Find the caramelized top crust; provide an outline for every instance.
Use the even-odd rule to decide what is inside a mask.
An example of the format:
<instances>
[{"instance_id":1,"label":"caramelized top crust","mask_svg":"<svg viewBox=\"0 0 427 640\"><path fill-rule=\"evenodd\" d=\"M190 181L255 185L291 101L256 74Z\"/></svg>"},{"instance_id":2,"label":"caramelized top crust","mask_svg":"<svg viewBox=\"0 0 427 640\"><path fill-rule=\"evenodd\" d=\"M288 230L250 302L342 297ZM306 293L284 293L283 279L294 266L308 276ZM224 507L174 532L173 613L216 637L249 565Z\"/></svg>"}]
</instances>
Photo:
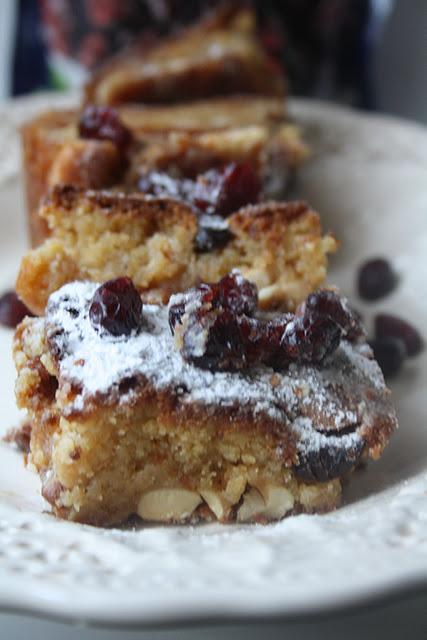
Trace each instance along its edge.
<instances>
[{"instance_id":1,"label":"caramelized top crust","mask_svg":"<svg viewBox=\"0 0 427 640\"><path fill-rule=\"evenodd\" d=\"M229 218L229 225L231 230L238 229L252 237L257 237L261 234L272 230L272 220L279 219L284 223L288 223L300 217L310 213L317 217L314 211L312 211L307 203L303 201L281 202L270 201L246 206L240 209Z\"/></svg>"},{"instance_id":2,"label":"caramelized top crust","mask_svg":"<svg viewBox=\"0 0 427 640\"><path fill-rule=\"evenodd\" d=\"M60 228L64 213L71 216L81 207L90 209L94 208L108 216L122 215L143 216L154 220L160 216L169 216L173 220L185 226L189 220L194 221L194 232L196 228L196 215L192 208L184 202L165 197L159 197L136 193L127 194L122 192L83 189L69 185L56 185L44 199L40 212L40 216L52 223L52 228ZM57 215L59 220L54 220Z\"/></svg>"},{"instance_id":3,"label":"caramelized top crust","mask_svg":"<svg viewBox=\"0 0 427 640\"><path fill-rule=\"evenodd\" d=\"M93 76L86 88L86 102L109 105L116 105L127 102L166 103L233 93L248 93L268 95L284 95L284 82L257 40L255 33L254 15L249 11L232 12L218 20L204 21L148 49L136 47L109 62Z\"/></svg>"},{"instance_id":4,"label":"caramelized top crust","mask_svg":"<svg viewBox=\"0 0 427 640\"><path fill-rule=\"evenodd\" d=\"M149 217L168 216L184 225L193 220L192 226L196 229L197 214L189 204L167 197L161 197L135 193L128 194L120 192L89 190L67 185L55 185L44 199L39 215L48 222L52 230L59 229L66 221L61 217L65 214L72 216L78 208L96 208L107 216L129 215ZM283 202L269 201L258 204L246 206L240 209L228 218L228 225L231 231L237 234L244 234L254 239L266 234L277 236L277 242L280 242L280 225L285 225L297 219L308 215L312 217L313 233L321 228L318 215L303 201Z\"/></svg>"},{"instance_id":5,"label":"caramelized top crust","mask_svg":"<svg viewBox=\"0 0 427 640\"><path fill-rule=\"evenodd\" d=\"M98 284L77 282L65 286L50 297L45 320L29 320L16 333L20 340L31 339L31 331L43 330L49 353L48 357L59 383L56 399L62 415L77 417L92 413L100 405L134 404L157 396L170 415L183 417L197 428L197 420L213 419L231 428L234 422L250 430L257 423L279 435L286 446L296 450L299 463L311 469L310 456L338 454L354 464L362 453L377 458L397 424L395 414L381 372L366 343L355 345L343 340L337 350L323 366L292 364L284 371L274 371L268 367L259 367L241 372L210 372L186 363L175 348L169 327L166 306L144 305L144 327L128 336L116 337L92 327L89 317L89 306Z\"/></svg>"}]
</instances>

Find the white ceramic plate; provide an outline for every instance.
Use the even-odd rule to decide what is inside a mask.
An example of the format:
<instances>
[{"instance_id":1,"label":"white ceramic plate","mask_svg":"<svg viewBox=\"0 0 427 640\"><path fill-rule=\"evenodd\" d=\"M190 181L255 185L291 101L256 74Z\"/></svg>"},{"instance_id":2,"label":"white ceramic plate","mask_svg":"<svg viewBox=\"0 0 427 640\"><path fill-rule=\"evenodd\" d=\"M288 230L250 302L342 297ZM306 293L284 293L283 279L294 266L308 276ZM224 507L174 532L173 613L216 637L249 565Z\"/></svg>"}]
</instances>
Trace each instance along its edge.
<instances>
[{"instance_id":1,"label":"white ceramic plate","mask_svg":"<svg viewBox=\"0 0 427 640\"><path fill-rule=\"evenodd\" d=\"M39 480L23 467L20 456L4 444L0 445L0 606L4 609L28 610L58 617L84 619L107 624L154 624L203 619L246 618L271 615L294 616L372 600L403 588L427 585L427 353L407 364L405 372L392 384L401 426L381 461L356 474L345 493L345 505L337 512L323 516L298 516L270 526L147 527L136 531L104 530L58 521L44 511L46 507L39 495ZM301 177L298 190L322 212L324 227L332 229L342 241L342 248L331 269L330 279L353 298L355 268L364 258L380 254L392 258L401 277L397 291L380 303L368 306L355 302L369 322L378 310L393 310L413 321L427 333L427 132L421 128L390 119L364 116L334 107L300 101L292 103L292 111L305 128L315 153ZM19 158L15 126L30 114L53 103L52 96L13 103L0 110L0 289L12 286L20 256L26 245L22 194L18 174ZM10 354L11 333L0 329L1 375L0 415L2 431L17 423L19 416L13 401L14 374Z\"/></svg>"}]
</instances>

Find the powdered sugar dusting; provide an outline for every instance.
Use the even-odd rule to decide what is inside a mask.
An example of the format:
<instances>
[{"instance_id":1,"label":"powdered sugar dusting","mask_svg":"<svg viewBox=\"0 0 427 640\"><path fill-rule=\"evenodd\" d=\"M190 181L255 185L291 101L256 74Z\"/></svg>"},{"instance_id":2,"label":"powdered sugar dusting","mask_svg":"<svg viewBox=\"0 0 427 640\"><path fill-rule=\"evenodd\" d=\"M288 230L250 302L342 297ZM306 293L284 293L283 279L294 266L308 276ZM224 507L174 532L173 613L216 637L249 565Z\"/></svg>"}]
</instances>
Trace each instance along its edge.
<instances>
[{"instance_id":1,"label":"powdered sugar dusting","mask_svg":"<svg viewBox=\"0 0 427 640\"><path fill-rule=\"evenodd\" d=\"M236 412L247 411L254 415L264 414L296 432L304 450L317 449L334 438L343 446L352 446L355 441L361 441L360 426L373 424L377 413L393 411L385 399L383 378L377 363L365 356L364 347L356 347L344 341L326 364L321 367L292 364L286 371L276 372L265 366L243 372L213 372L200 369L184 361L175 347L168 323L167 308L154 305L143 305L144 327L130 336L117 337L93 329L88 316L88 309L97 284L86 282L77 282L66 285L51 296L46 313L45 328L49 345L58 364L60 385L71 384L78 390L77 396L64 411L82 410L87 400L94 397L109 399L117 396L120 383L134 377L146 380L157 390L170 389L182 403L196 403L208 406L232 407ZM373 389L380 391L371 402L367 402L367 392ZM126 402L135 390L120 394L120 402ZM338 435L343 428L346 435Z\"/></svg>"}]
</instances>

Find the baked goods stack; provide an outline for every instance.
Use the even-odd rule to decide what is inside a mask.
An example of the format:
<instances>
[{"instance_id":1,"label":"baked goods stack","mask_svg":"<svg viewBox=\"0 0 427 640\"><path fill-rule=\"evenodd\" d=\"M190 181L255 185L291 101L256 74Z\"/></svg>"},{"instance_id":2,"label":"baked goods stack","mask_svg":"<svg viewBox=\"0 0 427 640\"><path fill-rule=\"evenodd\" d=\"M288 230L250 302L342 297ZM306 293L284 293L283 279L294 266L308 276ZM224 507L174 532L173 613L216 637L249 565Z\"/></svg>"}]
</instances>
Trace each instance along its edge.
<instances>
[{"instance_id":1,"label":"baked goods stack","mask_svg":"<svg viewBox=\"0 0 427 640\"><path fill-rule=\"evenodd\" d=\"M194 27L142 51L136 48L110 62L90 80L80 109L42 114L23 128L24 164L33 250L23 257L16 292L37 318L26 318L16 330L14 353L18 376L16 391L19 406L27 410L31 426L29 460L42 478L42 493L59 517L100 525L118 524L137 514L144 520L166 522L269 522L294 513L327 511L339 505L342 481L363 459L379 457L396 425L396 417L380 370L373 357L360 321L335 289L319 289L326 277L328 255L338 248L333 236L322 232L319 215L303 202L285 202L289 182L308 153L298 128L287 117L283 72L273 65L257 38L255 18L249 10L229 9L216 12Z\"/></svg>"}]
</instances>

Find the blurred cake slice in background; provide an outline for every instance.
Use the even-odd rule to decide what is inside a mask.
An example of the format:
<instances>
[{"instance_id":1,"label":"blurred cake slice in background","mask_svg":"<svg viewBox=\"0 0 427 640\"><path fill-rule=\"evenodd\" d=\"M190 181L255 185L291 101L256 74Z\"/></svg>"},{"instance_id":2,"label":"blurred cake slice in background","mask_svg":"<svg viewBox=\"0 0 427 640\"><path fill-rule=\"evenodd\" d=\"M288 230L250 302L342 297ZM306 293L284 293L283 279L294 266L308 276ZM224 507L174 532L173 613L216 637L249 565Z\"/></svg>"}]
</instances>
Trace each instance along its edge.
<instances>
[{"instance_id":1,"label":"blurred cake slice in background","mask_svg":"<svg viewBox=\"0 0 427 640\"><path fill-rule=\"evenodd\" d=\"M217 12L191 27L152 46L139 49L137 45L113 58L94 74L86 87L85 101L90 104L113 105L136 102L147 103L170 103L237 93L284 96L285 88L283 72L271 59L264 49L256 34L256 20L253 11L231 8Z\"/></svg>"},{"instance_id":2,"label":"blurred cake slice in background","mask_svg":"<svg viewBox=\"0 0 427 640\"><path fill-rule=\"evenodd\" d=\"M178 177L192 177L212 167L218 167L230 162L250 162L262 183L263 198L283 198L294 173L307 156L308 150L302 140L298 127L288 120L283 99L254 96L230 96L228 97L167 106L123 106L117 110L100 107L88 107L82 113L76 110L47 112L37 117L22 128L24 171L32 245L40 243L48 233L47 225L38 215L39 203L50 187L61 184L94 189L117 188L134 191L140 188L140 175L150 169L158 169ZM126 138L128 142L125 150L120 141Z\"/></svg>"}]
</instances>

